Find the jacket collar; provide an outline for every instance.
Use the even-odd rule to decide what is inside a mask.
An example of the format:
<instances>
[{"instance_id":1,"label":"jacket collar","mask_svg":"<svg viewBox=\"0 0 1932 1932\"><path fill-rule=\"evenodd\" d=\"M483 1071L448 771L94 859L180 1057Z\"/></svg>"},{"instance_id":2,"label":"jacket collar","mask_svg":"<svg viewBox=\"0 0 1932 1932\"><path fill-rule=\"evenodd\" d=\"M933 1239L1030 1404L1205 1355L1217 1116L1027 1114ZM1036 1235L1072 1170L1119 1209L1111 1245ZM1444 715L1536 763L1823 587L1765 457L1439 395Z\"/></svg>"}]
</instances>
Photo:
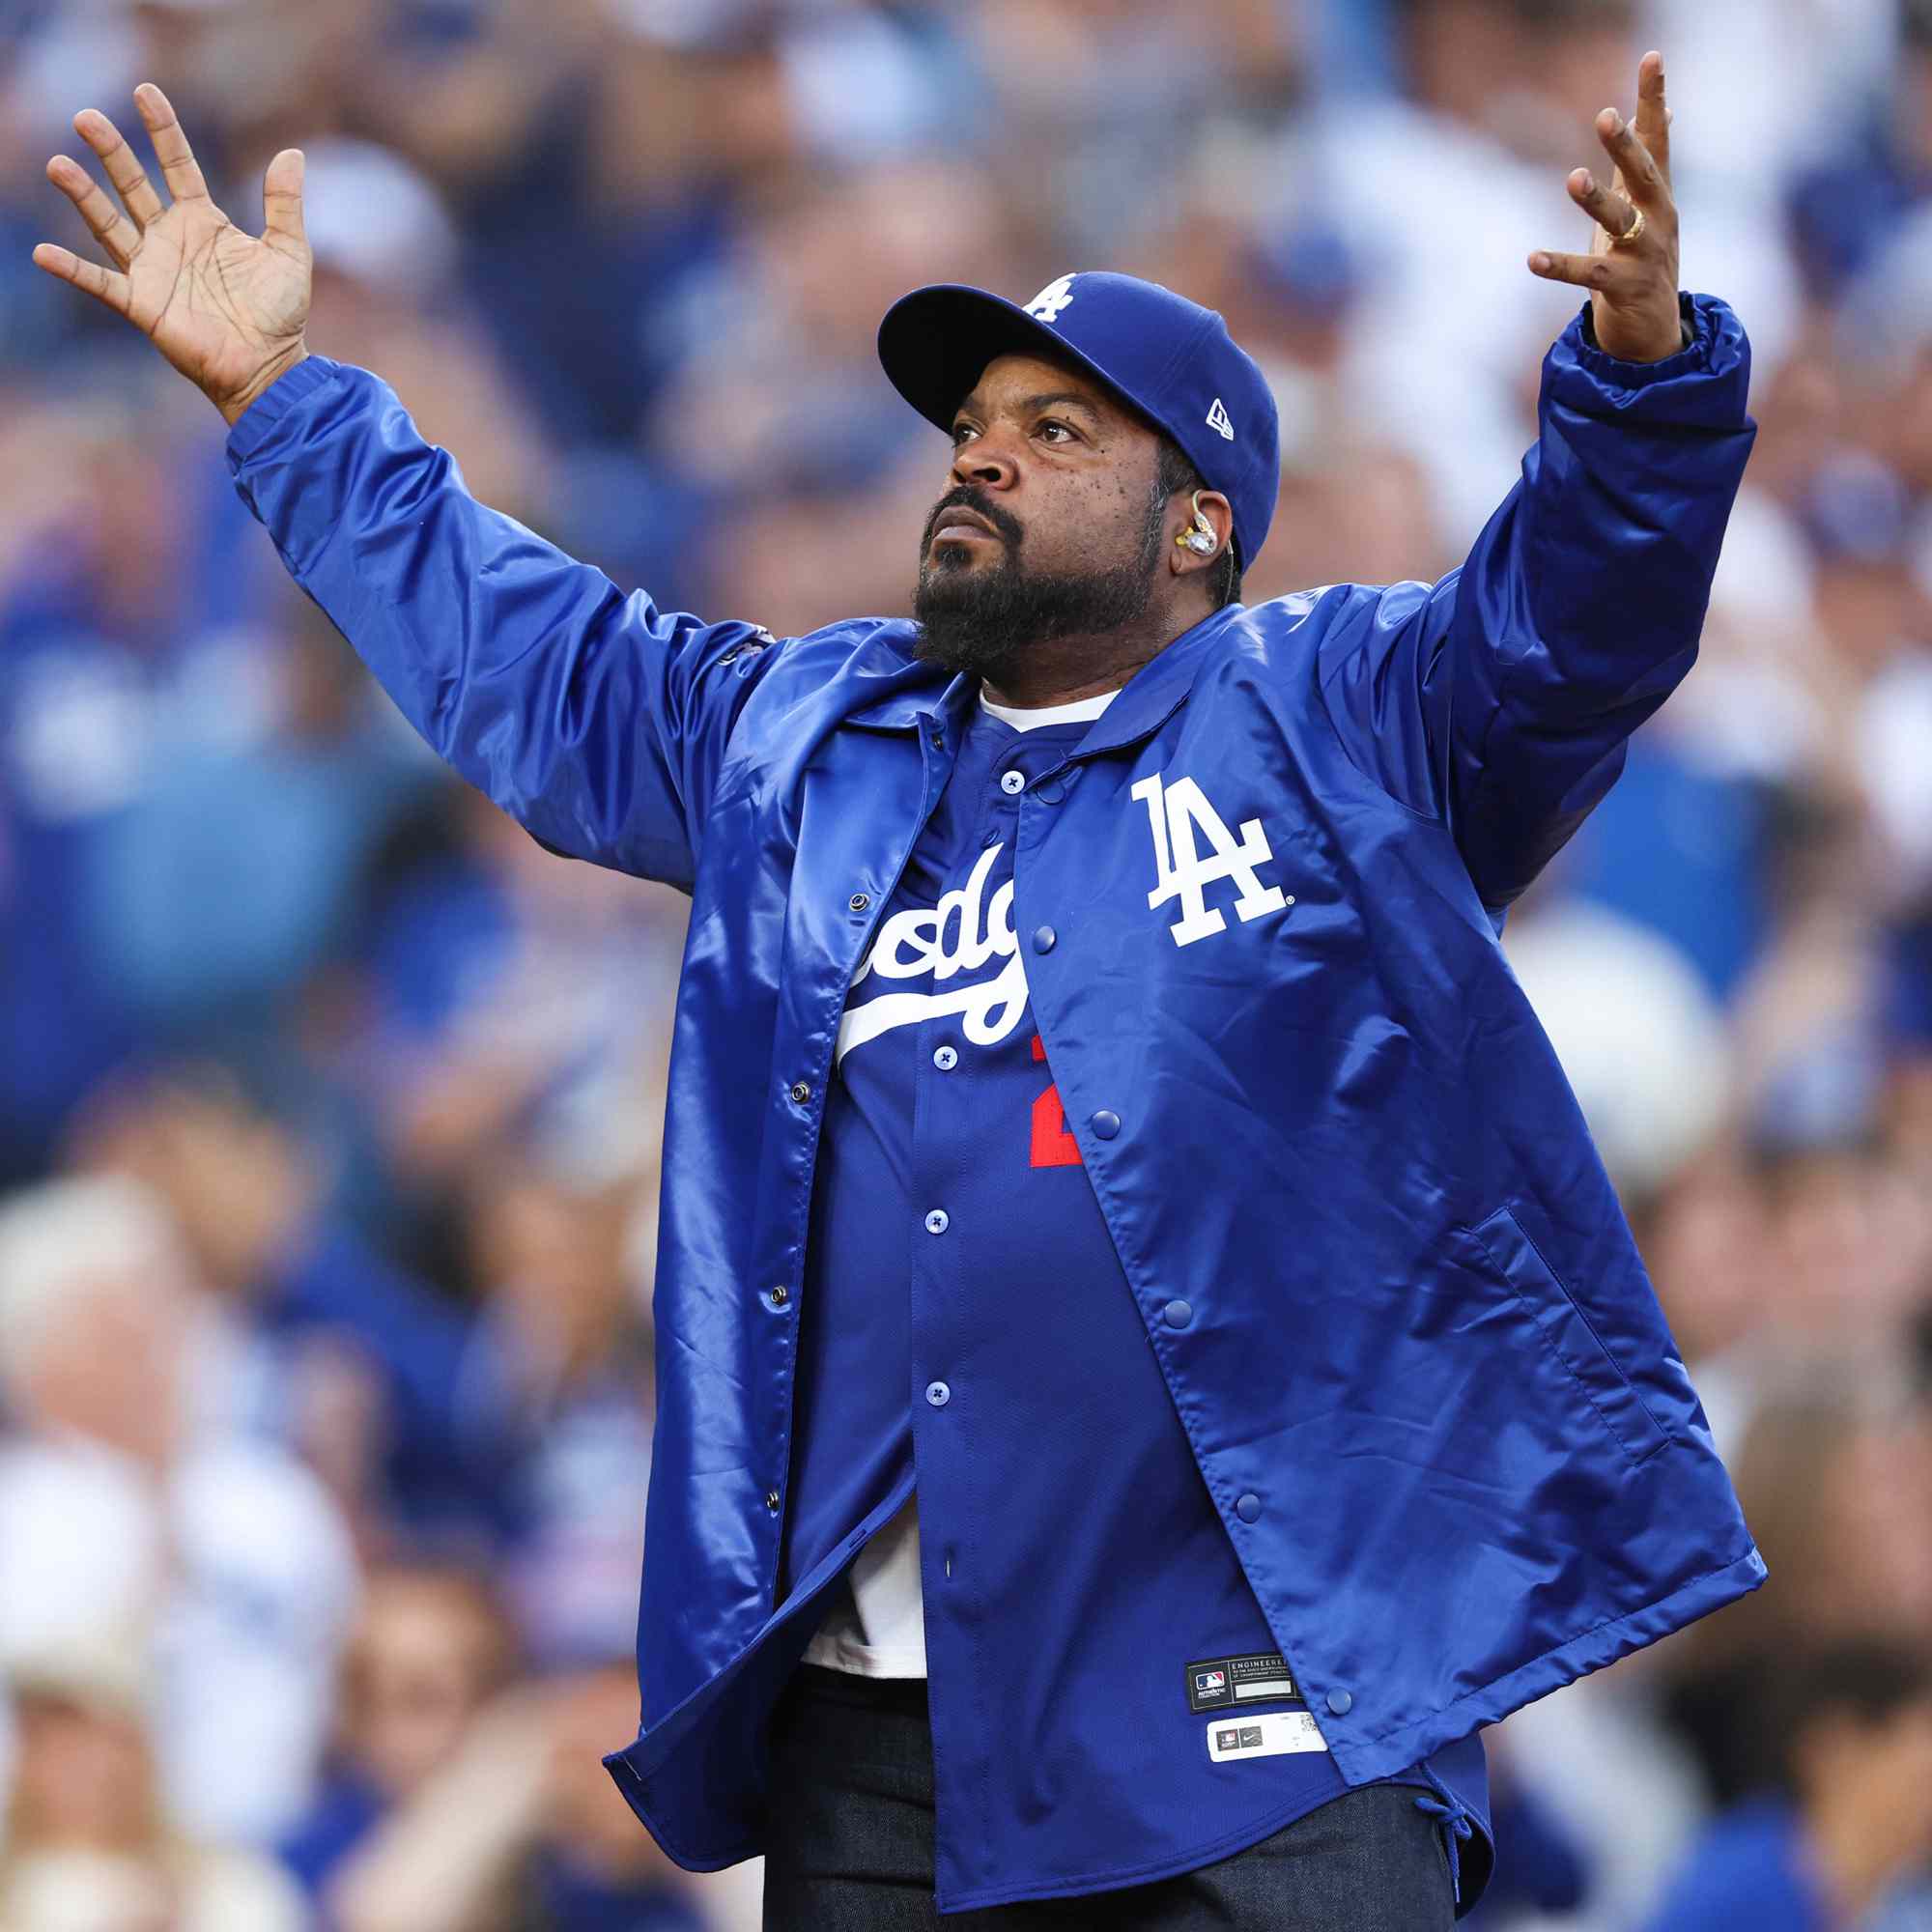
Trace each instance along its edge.
<instances>
[{"instance_id":1,"label":"jacket collar","mask_svg":"<svg viewBox=\"0 0 1932 1932\"><path fill-rule=\"evenodd\" d=\"M1159 727L1188 696L1196 674L1209 654L1212 642L1245 608L1234 604L1212 613L1173 640L1136 672L1076 748L1073 756L1082 757L1123 748L1149 736Z\"/></svg>"},{"instance_id":2,"label":"jacket collar","mask_svg":"<svg viewBox=\"0 0 1932 1932\"><path fill-rule=\"evenodd\" d=\"M1125 747L1152 733L1185 698L1213 640L1245 610L1235 604L1211 614L1179 637L1136 671L1072 753L1079 758ZM978 698L978 679L962 673L947 679L939 669L901 655L897 664L861 674L876 691L844 715L845 723L868 728L912 731L937 717L954 737L967 721Z\"/></svg>"},{"instance_id":3,"label":"jacket collar","mask_svg":"<svg viewBox=\"0 0 1932 1932\"><path fill-rule=\"evenodd\" d=\"M949 676L944 670L910 657L910 625L895 624L881 640L887 650L876 655L868 653L866 667L851 673L867 688L864 700L844 712L842 722L867 728L890 730L917 730L937 713L951 718L961 716L977 695L977 681L963 675Z\"/></svg>"}]
</instances>

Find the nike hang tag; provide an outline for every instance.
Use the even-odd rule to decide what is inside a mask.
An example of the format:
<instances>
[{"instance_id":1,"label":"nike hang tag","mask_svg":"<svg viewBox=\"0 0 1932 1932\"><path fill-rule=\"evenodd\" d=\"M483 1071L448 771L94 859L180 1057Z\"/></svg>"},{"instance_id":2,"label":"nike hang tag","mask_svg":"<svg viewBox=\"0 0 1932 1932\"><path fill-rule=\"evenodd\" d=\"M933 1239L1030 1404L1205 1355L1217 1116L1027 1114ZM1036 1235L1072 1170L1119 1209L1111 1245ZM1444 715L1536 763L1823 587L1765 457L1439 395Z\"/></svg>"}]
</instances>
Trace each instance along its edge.
<instances>
[{"instance_id":1,"label":"nike hang tag","mask_svg":"<svg viewBox=\"0 0 1932 1932\"><path fill-rule=\"evenodd\" d=\"M1237 1758L1257 1758L1279 1754L1323 1751L1329 1749L1311 1714L1305 1710L1244 1715L1238 1721L1233 1716L1211 1721L1206 1728L1209 1758L1216 1763Z\"/></svg>"}]
</instances>

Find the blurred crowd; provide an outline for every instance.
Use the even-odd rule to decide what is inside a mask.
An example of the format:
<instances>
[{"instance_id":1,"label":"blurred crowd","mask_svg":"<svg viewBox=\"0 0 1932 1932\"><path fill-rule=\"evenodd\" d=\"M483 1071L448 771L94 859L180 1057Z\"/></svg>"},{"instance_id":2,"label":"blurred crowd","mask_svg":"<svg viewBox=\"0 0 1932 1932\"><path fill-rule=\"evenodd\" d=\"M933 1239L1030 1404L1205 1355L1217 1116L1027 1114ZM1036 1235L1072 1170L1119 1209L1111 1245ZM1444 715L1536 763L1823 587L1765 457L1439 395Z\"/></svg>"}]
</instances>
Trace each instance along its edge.
<instances>
[{"instance_id":1,"label":"blurred crowd","mask_svg":"<svg viewBox=\"0 0 1932 1932\"><path fill-rule=\"evenodd\" d=\"M88 242L42 170L87 105L133 129L137 79L168 90L223 207L255 229L269 156L303 146L318 279L311 346L383 374L480 496L668 606L797 633L838 616L905 611L945 447L883 382L871 342L888 302L923 280L974 281L1020 298L1069 269L1125 268L1218 307L1271 379L1283 419L1282 508L1245 594L1441 575L1503 497L1532 434L1539 361L1577 301L1524 269L1529 249L1587 245L1562 185L1651 44L1667 55L1686 286L1730 298L1753 336L1759 441L1732 525L1697 670L1634 746L1621 784L1510 921L1506 943L1585 1103L1773 1576L1759 1594L1492 1729L1500 1867L1474 1925L1609 1932L1932 1927L1932 2L1915 0L0 0L0 1932L731 1932L757 1924L756 1865L700 1880L667 1864L597 1765L635 1731L632 1644L653 1417L650 1298L663 1074L685 906L672 892L551 858L418 748L232 494L217 415L119 322L30 266L34 241Z\"/></svg>"}]
</instances>

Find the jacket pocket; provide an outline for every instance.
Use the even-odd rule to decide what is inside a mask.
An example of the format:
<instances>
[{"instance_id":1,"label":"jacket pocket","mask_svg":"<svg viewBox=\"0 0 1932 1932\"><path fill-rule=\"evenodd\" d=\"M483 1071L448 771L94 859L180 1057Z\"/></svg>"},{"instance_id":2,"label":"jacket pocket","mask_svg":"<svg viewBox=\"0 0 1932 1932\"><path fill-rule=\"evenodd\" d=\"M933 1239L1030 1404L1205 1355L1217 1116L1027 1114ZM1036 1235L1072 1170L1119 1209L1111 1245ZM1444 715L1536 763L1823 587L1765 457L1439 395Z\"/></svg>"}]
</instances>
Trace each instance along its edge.
<instances>
[{"instance_id":1,"label":"jacket pocket","mask_svg":"<svg viewBox=\"0 0 1932 1932\"><path fill-rule=\"evenodd\" d=\"M1631 1381L1601 1341L1595 1329L1507 1206L1469 1230L1500 1283L1515 1295L1568 1376L1592 1404L1633 1465L1640 1465L1674 1439L1648 1409Z\"/></svg>"}]
</instances>

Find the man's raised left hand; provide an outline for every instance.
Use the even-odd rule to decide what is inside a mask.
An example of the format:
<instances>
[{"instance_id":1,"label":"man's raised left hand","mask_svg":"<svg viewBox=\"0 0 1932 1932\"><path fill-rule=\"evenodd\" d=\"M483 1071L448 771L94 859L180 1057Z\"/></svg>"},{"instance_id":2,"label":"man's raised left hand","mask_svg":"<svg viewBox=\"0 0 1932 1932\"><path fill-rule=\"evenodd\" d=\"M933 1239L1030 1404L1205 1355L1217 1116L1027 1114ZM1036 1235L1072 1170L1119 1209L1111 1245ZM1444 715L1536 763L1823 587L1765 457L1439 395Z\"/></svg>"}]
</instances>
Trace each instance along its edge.
<instances>
[{"instance_id":1,"label":"man's raised left hand","mask_svg":"<svg viewBox=\"0 0 1932 1932\"><path fill-rule=\"evenodd\" d=\"M1536 252L1527 259L1530 270L1544 278L1575 284L1591 291L1594 328L1599 346L1613 357L1637 362L1660 361L1686 347L1678 301L1679 247L1678 218L1669 177L1669 111L1665 104L1662 55L1653 49L1639 63L1637 113L1634 125L1608 106L1595 119L1596 132L1616 166L1607 188L1588 169L1577 168L1567 179L1571 198L1599 224L1589 254ZM1619 242L1642 217L1642 228L1634 242Z\"/></svg>"}]
</instances>

